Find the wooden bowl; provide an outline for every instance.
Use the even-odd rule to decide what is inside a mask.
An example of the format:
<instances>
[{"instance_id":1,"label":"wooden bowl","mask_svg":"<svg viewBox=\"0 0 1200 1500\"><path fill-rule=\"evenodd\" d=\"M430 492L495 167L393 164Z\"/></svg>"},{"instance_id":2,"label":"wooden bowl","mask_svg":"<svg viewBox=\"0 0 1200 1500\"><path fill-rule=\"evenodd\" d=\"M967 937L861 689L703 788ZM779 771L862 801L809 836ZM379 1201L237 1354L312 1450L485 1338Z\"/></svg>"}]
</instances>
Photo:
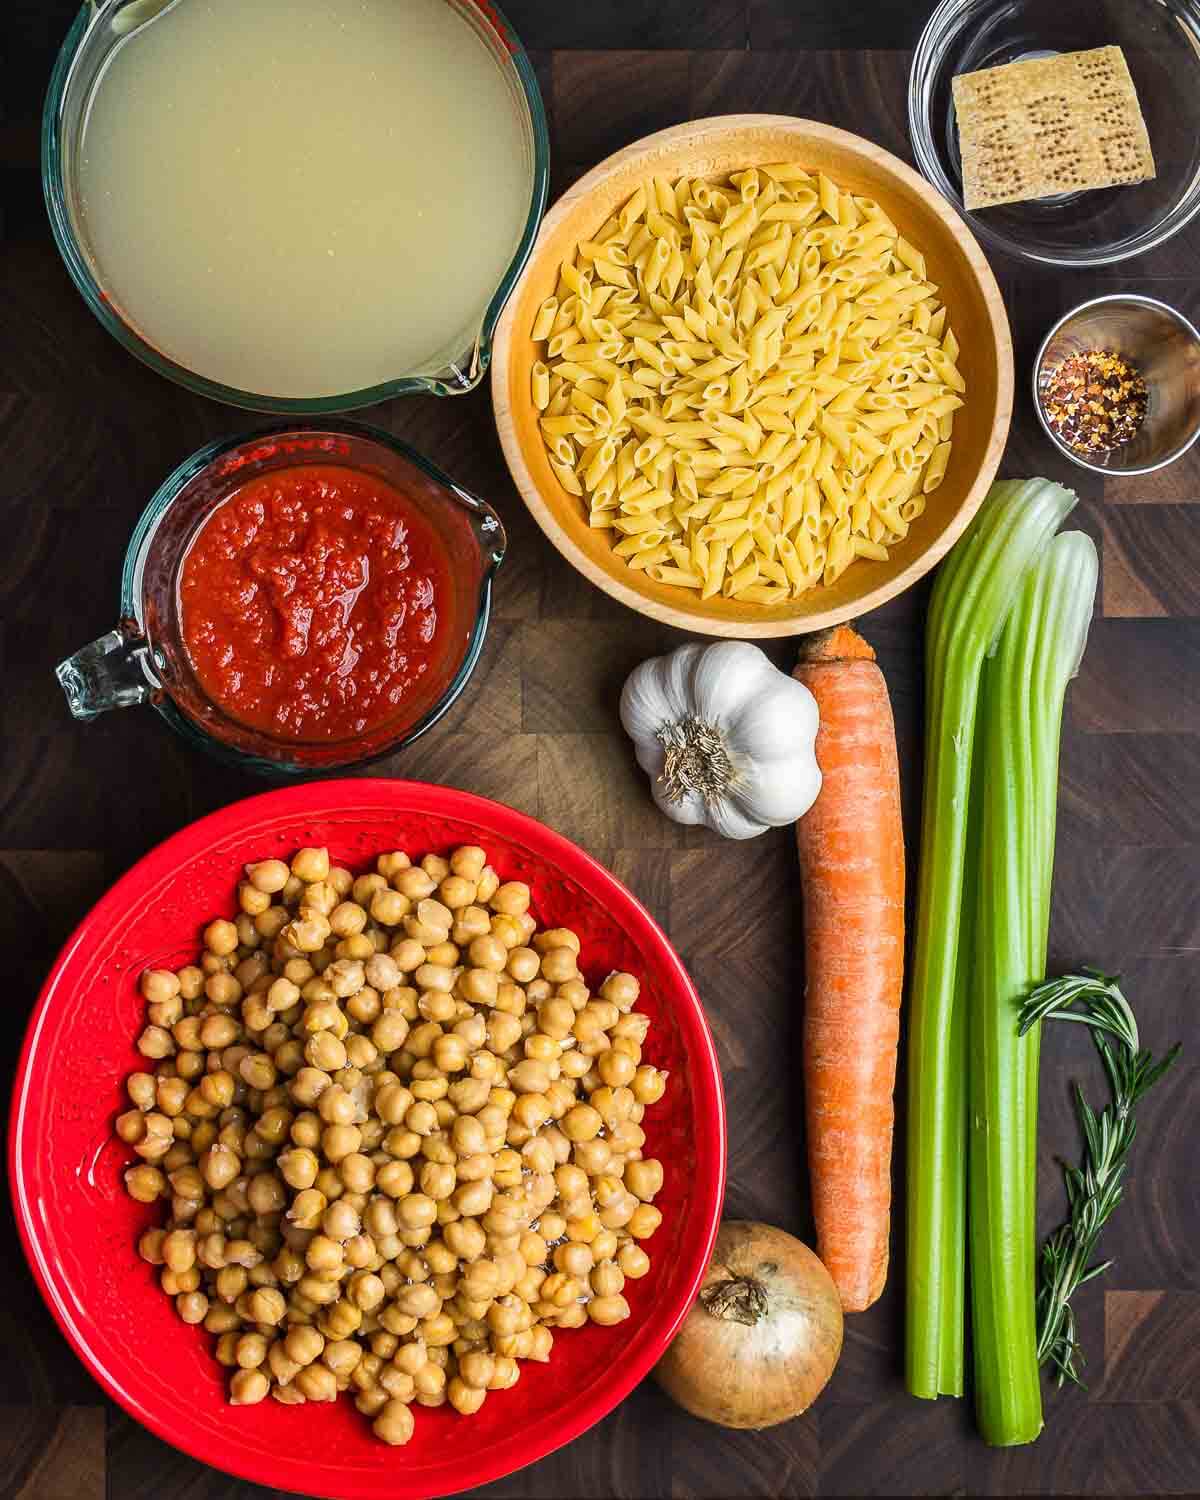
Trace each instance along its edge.
<instances>
[{"instance_id":1,"label":"wooden bowl","mask_svg":"<svg viewBox=\"0 0 1200 1500\"><path fill-rule=\"evenodd\" d=\"M816 122L782 116L732 115L693 122L650 135L603 161L565 192L546 217L530 259L498 325L493 357L492 392L499 435L515 484L550 542L588 579L635 610L689 631L732 637L782 636L827 627L871 610L903 591L937 563L964 529L980 504L1000 462L1010 420L1013 395L1013 356L1007 319L996 281L973 237L945 200L901 160L858 136ZM610 532L589 528L581 501L561 488L548 462L531 396L531 369L537 353L529 334L538 305L554 291L559 267L653 172L674 179L718 175L750 166L792 160L825 173L840 186L878 201L906 237L923 252L962 348L958 362L968 387L965 406L956 413L952 457L943 483L929 498L927 509L883 563L860 558L829 588L820 587L779 606L762 606L721 598L701 601L695 592L654 582L611 553Z\"/></svg>"}]
</instances>

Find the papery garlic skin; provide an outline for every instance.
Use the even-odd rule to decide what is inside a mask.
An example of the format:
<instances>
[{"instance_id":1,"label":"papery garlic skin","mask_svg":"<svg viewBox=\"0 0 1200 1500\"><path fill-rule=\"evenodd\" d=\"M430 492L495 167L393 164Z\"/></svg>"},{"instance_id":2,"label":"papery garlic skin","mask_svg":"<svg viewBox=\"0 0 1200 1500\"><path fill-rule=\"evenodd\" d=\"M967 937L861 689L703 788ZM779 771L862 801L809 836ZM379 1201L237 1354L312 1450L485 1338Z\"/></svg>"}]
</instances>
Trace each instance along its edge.
<instances>
[{"instance_id":1,"label":"papery garlic skin","mask_svg":"<svg viewBox=\"0 0 1200 1500\"><path fill-rule=\"evenodd\" d=\"M620 703L621 722L633 741L638 762L651 778L653 800L666 815L678 823L706 825L727 838L744 839L798 820L814 801L822 782L814 751L819 716L814 698L803 685L775 667L761 649L747 642L724 641L706 646L695 642L641 664L626 680Z\"/></svg>"}]
</instances>

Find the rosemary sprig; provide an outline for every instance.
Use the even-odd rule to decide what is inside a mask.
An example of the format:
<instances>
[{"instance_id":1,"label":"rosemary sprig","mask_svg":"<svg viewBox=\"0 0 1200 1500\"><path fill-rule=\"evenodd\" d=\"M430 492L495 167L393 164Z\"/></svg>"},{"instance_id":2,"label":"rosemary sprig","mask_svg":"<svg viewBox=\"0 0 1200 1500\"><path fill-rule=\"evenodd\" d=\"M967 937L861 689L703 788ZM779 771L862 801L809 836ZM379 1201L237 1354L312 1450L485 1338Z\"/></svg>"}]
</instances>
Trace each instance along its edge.
<instances>
[{"instance_id":1,"label":"rosemary sprig","mask_svg":"<svg viewBox=\"0 0 1200 1500\"><path fill-rule=\"evenodd\" d=\"M1086 968L1083 973L1048 981L1033 990L1022 1005L1019 1030L1022 1035L1040 1020L1067 1020L1089 1025L1109 1082L1112 1101L1098 1114L1088 1105L1078 1084L1074 1088L1085 1148L1080 1166L1064 1166L1069 1218L1047 1238L1042 1248L1040 1285L1037 1294L1039 1363L1052 1363L1060 1387L1069 1379L1082 1386L1076 1363L1083 1363L1070 1299L1079 1286L1110 1268L1111 1259L1090 1265L1101 1231L1123 1196L1123 1178L1137 1129L1132 1110L1140 1099L1164 1074L1181 1051L1177 1043L1156 1063L1149 1051L1141 1050L1136 1020L1116 977Z\"/></svg>"}]
</instances>

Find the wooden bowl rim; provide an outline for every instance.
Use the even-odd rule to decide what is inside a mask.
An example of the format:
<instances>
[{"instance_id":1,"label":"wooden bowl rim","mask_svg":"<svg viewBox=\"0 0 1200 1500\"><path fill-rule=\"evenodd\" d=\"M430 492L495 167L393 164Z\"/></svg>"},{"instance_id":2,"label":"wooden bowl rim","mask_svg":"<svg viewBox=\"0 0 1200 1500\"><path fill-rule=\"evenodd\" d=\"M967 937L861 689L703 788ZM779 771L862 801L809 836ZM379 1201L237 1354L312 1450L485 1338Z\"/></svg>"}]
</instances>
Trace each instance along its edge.
<instances>
[{"instance_id":1,"label":"wooden bowl rim","mask_svg":"<svg viewBox=\"0 0 1200 1500\"><path fill-rule=\"evenodd\" d=\"M946 199L919 174L894 154L855 133L801 117L749 113L707 117L667 128L637 140L602 160L563 192L546 215L533 248L496 328L490 385L498 434L514 485L545 535L564 558L592 583L638 613L693 633L740 638L766 638L808 633L842 623L873 610L912 586L948 552L978 510L1000 463L1011 420L1014 395L1014 363L1011 333L1001 294L993 272L975 238ZM648 596L590 558L560 525L525 462L508 393L518 293L535 266L544 242L570 212L607 179L641 159L678 144L696 145L747 130L782 130L852 152L882 168L914 192L938 218L961 251L977 281L996 351L996 409L979 472L956 512L939 536L896 576L852 600L819 613L800 616L766 616L761 620L712 618Z\"/></svg>"}]
</instances>

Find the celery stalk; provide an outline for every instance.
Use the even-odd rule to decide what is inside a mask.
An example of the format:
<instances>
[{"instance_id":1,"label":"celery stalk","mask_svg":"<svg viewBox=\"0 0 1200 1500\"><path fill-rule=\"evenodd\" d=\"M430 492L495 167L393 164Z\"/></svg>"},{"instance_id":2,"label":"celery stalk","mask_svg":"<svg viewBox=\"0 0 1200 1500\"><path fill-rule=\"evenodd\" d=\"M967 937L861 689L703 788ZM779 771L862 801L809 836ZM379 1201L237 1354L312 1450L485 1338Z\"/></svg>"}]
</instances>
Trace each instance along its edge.
<instances>
[{"instance_id":1,"label":"celery stalk","mask_svg":"<svg viewBox=\"0 0 1200 1500\"><path fill-rule=\"evenodd\" d=\"M930 606L926 659L926 756L921 854L908 1047L908 1109L906 1355L906 1386L915 1395L961 1394L963 1386L963 1325L965 1292L966 1032L956 994L972 754L982 665L1003 628L1023 576L1075 503L1074 494L1047 480L995 483L964 537L940 570Z\"/></svg>"},{"instance_id":2,"label":"celery stalk","mask_svg":"<svg viewBox=\"0 0 1200 1500\"><path fill-rule=\"evenodd\" d=\"M1061 722L1066 685L1077 669L1092 615L1098 566L1094 544L1082 532L1057 536L1025 577L992 660L985 665L977 730L979 737L980 843L973 951L969 1007L969 1236L977 1419L985 1441L998 1446L1030 1442L1043 1427L1035 1304L1036 1253L1037 1028L1019 1037L1018 1016L1023 997L1044 977L1054 845Z\"/></svg>"}]
</instances>

